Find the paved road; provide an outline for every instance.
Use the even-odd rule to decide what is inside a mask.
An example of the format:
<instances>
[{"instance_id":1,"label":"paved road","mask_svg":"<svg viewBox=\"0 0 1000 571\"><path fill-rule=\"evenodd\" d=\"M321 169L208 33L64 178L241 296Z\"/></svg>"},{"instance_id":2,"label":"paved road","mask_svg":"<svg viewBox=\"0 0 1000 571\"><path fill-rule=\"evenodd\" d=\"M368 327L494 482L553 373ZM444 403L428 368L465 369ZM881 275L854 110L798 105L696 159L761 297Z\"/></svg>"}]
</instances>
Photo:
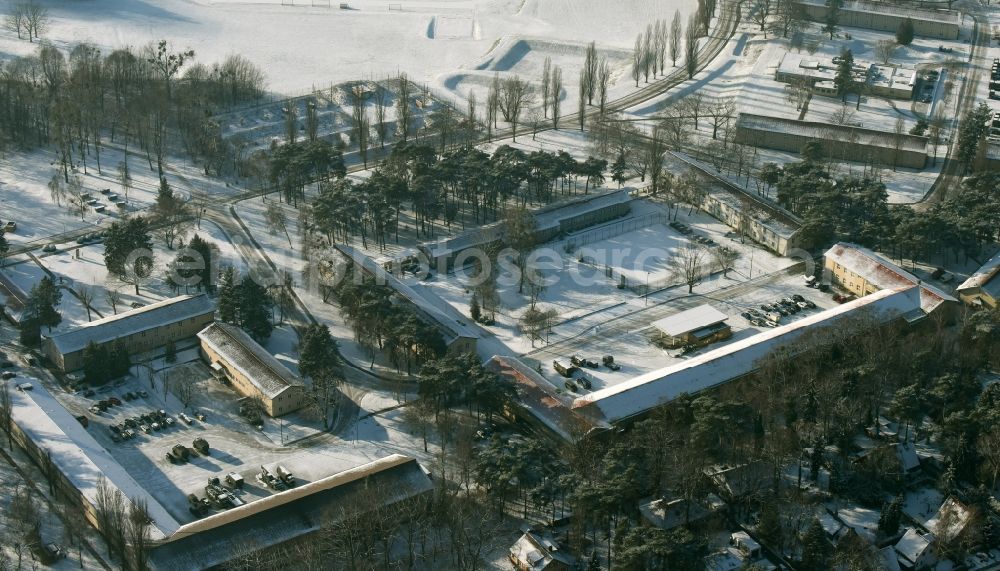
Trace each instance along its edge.
<instances>
[{"instance_id":1,"label":"paved road","mask_svg":"<svg viewBox=\"0 0 1000 571\"><path fill-rule=\"evenodd\" d=\"M988 73L990 63L984 55L991 42L991 27L987 18L979 14L971 14L975 22L970 61L960 89L956 115L953 119L956 123L956 128L952 130L951 141L946 154L941 172L928 193L922 200L914 204L914 209L921 211L926 210L931 205L947 198L948 194L959 186L965 173L965 166L954 158L958 147L958 132L957 123L965 113L973 108L977 103L976 97L979 83L984 72Z\"/></svg>"}]
</instances>

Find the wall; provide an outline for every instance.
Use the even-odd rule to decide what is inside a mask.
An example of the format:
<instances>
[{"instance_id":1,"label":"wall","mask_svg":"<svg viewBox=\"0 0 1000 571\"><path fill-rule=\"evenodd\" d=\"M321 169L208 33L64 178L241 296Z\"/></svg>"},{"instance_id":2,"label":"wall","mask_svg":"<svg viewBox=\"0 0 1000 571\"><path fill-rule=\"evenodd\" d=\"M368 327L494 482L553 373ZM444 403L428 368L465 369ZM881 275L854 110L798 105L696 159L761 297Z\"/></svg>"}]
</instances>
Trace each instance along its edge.
<instances>
[{"instance_id":1,"label":"wall","mask_svg":"<svg viewBox=\"0 0 1000 571\"><path fill-rule=\"evenodd\" d=\"M925 151L916 151L905 149L896 150L893 144L893 133L885 133L885 146L847 141L834 140L801 134L739 125L737 129L736 141L743 144L798 153L807 142L816 141L820 143L825 155L835 160L866 162L873 160L885 165L894 165L909 168L922 169L926 166L927 156Z\"/></svg>"},{"instance_id":2,"label":"wall","mask_svg":"<svg viewBox=\"0 0 1000 571\"><path fill-rule=\"evenodd\" d=\"M293 386L279 394L274 400L262 394L258 388L243 374L229 363L229 361L219 354L209 345L203 342L201 346L201 352L206 361L210 363L218 363L224 368L234 390L243 396L260 398L267 414L271 417L278 417L302 408L305 402L305 396L303 388Z\"/></svg>"},{"instance_id":3,"label":"wall","mask_svg":"<svg viewBox=\"0 0 1000 571\"><path fill-rule=\"evenodd\" d=\"M954 40L958 39L960 28L957 23L950 23L931 20L921 19L901 8L899 14L876 13L859 10L853 10L846 7L840 9L839 26L855 27L895 33L899 27L900 23L909 17L913 20L915 35L933 38ZM826 21L828 7L801 1L800 5L808 19L821 23ZM887 5L887 9L893 8Z\"/></svg>"}]
</instances>

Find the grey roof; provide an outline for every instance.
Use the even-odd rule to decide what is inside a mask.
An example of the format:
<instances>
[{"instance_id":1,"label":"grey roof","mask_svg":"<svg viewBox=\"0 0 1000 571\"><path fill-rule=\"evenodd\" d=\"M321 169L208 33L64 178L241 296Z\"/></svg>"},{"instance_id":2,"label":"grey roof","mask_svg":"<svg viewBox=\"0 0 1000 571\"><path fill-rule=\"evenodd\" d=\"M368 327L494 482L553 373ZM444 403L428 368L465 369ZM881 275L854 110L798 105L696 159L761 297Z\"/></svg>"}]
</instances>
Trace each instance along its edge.
<instances>
[{"instance_id":1,"label":"grey roof","mask_svg":"<svg viewBox=\"0 0 1000 571\"><path fill-rule=\"evenodd\" d=\"M433 491L433 483L416 460L399 454L393 454L336 474L278 493L182 526L164 543L154 546L150 555L151 568L160 571L216 568L248 551L268 548L318 531L324 527L374 508L372 498L377 497L385 507ZM295 568L294 563L289 563L288 568Z\"/></svg>"},{"instance_id":2,"label":"grey roof","mask_svg":"<svg viewBox=\"0 0 1000 571\"><path fill-rule=\"evenodd\" d=\"M228 365L238 370L266 397L272 399L291 387L303 386L301 380L285 367L271 354L256 342L240 328L227 324L217 322L210 325L197 334L198 338L210 347L225 360Z\"/></svg>"},{"instance_id":3,"label":"grey roof","mask_svg":"<svg viewBox=\"0 0 1000 571\"><path fill-rule=\"evenodd\" d=\"M847 142L852 144L886 148L895 148L895 138L900 138L900 150L912 152L926 152L928 138L906 134L897 135L890 132L843 125L836 125L826 122L814 122L745 113L741 113L737 122L737 128L759 131L790 134L823 141L832 140Z\"/></svg>"},{"instance_id":4,"label":"grey roof","mask_svg":"<svg viewBox=\"0 0 1000 571\"><path fill-rule=\"evenodd\" d=\"M388 271L364 253L350 246L336 243L334 247L375 278L379 282L387 285L403 298L417 308L419 312L435 322L450 341L461 338L478 339L480 336L476 329L464 321L464 316L458 315L448 315L456 313L454 309L446 303L439 307Z\"/></svg>"},{"instance_id":5,"label":"grey roof","mask_svg":"<svg viewBox=\"0 0 1000 571\"><path fill-rule=\"evenodd\" d=\"M90 504L97 505L99 483L102 477L111 486L121 491L128 499L145 501L153 523L151 530L151 538L158 541L172 534L180 527L179 523L87 430L82 428L74 416L55 399L37 379L18 379L19 384L29 383L32 388L25 391L11 390L12 404L12 419L39 449L47 451L56 467Z\"/></svg>"},{"instance_id":6,"label":"grey roof","mask_svg":"<svg viewBox=\"0 0 1000 571\"><path fill-rule=\"evenodd\" d=\"M75 329L53 336L49 339L59 352L64 355L83 350L90 341L100 344L172 323L176 323L190 318L214 313L215 307L206 294L180 296L159 301L143 307L107 317L82 325Z\"/></svg>"},{"instance_id":7,"label":"grey roof","mask_svg":"<svg viewBox=\"0 0 1000 571\"><path fill-rule=\"evenodd\" d=\"M604 193L579 196L532 211L538 231L556 228L564 221L614 205L631 202L631 189L623 188ZM484 245L502 239L505 224L501 221L467 231L453 237L423 244L421 247L433 258L452 255L468 248Z\"/></svg>"},{"instance_id":8,"label":"grey roof","mask_svg":"<svg viewBox=\"0 0 1000 571\"><path fill-rule=\"evenodd\" d=\"M653 322L652 325L668 336L675 337L707 327L718 324L728 319L728 315L707 304L705 304L669 316Z\"/></svg>"}]
</instances>

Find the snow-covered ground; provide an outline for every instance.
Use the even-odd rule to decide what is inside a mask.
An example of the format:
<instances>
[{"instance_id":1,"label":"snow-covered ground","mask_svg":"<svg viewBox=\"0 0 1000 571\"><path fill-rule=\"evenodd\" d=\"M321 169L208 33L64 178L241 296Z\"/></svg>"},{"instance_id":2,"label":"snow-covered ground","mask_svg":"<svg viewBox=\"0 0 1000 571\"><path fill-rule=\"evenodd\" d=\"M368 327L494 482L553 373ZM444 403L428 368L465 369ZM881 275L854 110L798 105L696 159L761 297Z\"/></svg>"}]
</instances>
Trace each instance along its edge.
<instances>
[{"instance_id":1,"label":"snow-covered ground","mask_svg":"<svg viewBox=\"0 0 1000 571\"><path fill-rule=\"evenodd\" d=\"M840 99L813 95L804 114L785 98L786 84L775 81L775 71L785 53L830 58L839 55L841 48L851 49L855 59L874 61L874 47L879 40L892 39L892 34L855 28L843 28L832 41L814 24L804 33L803 48L791 48L788 40L762 35L756 25L744 23L719 56L699 75L665 94L628 109L628 115L634 119L646 119L676 106L681 98L697 93L709 104L731 99L737 113L748 113L826 123L844 107ZM897 118L902 118L907 131L930 113L932 105L946 117L951 117L957 104L957 82L946 99L943 87L934 91L935 98L931 105L917 101L894 100L868 95L864 96L859 109L855 110L856 96L850 95L848 101L850 122L887 132L893 131ZM917 38L912 45L898 48L890 62L923 70L939 69L967 60L970 48L966 40L971 30L970 24L963 31L963 39L953 41ZM932 165L933 149L929 148L928 167L921 171L910 169L881 169L879 175L887 187L890 203L914 203L923 198L938 175L941 161ZM758 167L768 162L784 163L800 160L797 154L757 148L752 162ZM696 141L708 142L713 134L707 118L692 134ZM845 163L835 166L841 174L861 173L864 165ZM940 80L942 84L952 79L946 71ZM942 143L937 155L942 158L947 150ZM941 52L938 47L950 48L952 52Z\"/></svg>"},{"instance_id":2,"label":"snow-covered ground","mask_svg":"<svg viewBox=\"0 0 1000 571\"><path fill-rule=\"evenodd\" d=\"M349 0L350 10L339 10L339 2L263 0L234 2L226 0L162 0L152 3L135 0L109 0L98 2L48 1L53 22L45 37L64 47L79 42L92 42L104 51L129 45L139 47L164 38L178 48L192 48L200 62L211 63L237 52L263 68L272 89L283 94L301 94L318 87L365 78L379 79L405 72L416 81L426 82L464 67L471 69L480 59L498 53L493 49L512 36L541 37L580 46L572 58L583 59L582 43L594 40L611 48L630 49L635 36L656 18L670 18L678 8L684 17L696 7L694 0L674 0L652 3L645 0L421 0ZM36 47L6 31L0 35L0 54L25 54Z\"/></svg>"}]
</instances>

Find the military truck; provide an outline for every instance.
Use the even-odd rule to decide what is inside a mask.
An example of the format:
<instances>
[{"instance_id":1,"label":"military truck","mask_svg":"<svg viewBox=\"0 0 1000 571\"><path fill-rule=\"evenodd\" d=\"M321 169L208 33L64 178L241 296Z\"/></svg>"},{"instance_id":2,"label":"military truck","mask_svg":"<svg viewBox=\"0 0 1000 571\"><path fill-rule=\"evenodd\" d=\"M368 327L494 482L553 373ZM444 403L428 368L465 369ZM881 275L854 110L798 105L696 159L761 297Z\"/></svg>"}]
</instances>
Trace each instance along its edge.
<instances>
[{"instance_id":1,"label":"military truck","mask_svg":"<svg viewBox=\"0 0 1000 571\"><path fill-rule=\"evenodd\" d=\"M224 481L225 485L232 489L243 489L244 485L244 480L243 476L239 474L234 472L230 472L225 476Z\"/></svg>"},{"instance_id":2,"label":"military truck","mask_svg":"<svg viewBox=\"0 0 1000 571\"><path fill-rule=\"evenodd\" d=\"M291 472L283 466L279 464L276 468L277 475L281 480L283 482L290 487L294 487L296 484L295 478Z\"/></svg>"},{"instance_id":3,"label":"military truck","mask_svg":"<svg viewBox=\"0 0 1000 571\"><path fill-rule=\"evenodd\" d=\"M188 448L180 444L176 444L166 453L166 459L174 464L182 464L188 461L190 456L190 452Z\"/></svg>"},{"instance_id":4,"label":"military truck","mask_svg":"<svg viewBox=\"0 0 1000 571\"><path fill-rule=\"evenodd\" d=\"M192 444L194 449L197 450L199 454L207 456L210 452L209 443L203 438L196 438Z\"/></svg>"}]
</instances>

